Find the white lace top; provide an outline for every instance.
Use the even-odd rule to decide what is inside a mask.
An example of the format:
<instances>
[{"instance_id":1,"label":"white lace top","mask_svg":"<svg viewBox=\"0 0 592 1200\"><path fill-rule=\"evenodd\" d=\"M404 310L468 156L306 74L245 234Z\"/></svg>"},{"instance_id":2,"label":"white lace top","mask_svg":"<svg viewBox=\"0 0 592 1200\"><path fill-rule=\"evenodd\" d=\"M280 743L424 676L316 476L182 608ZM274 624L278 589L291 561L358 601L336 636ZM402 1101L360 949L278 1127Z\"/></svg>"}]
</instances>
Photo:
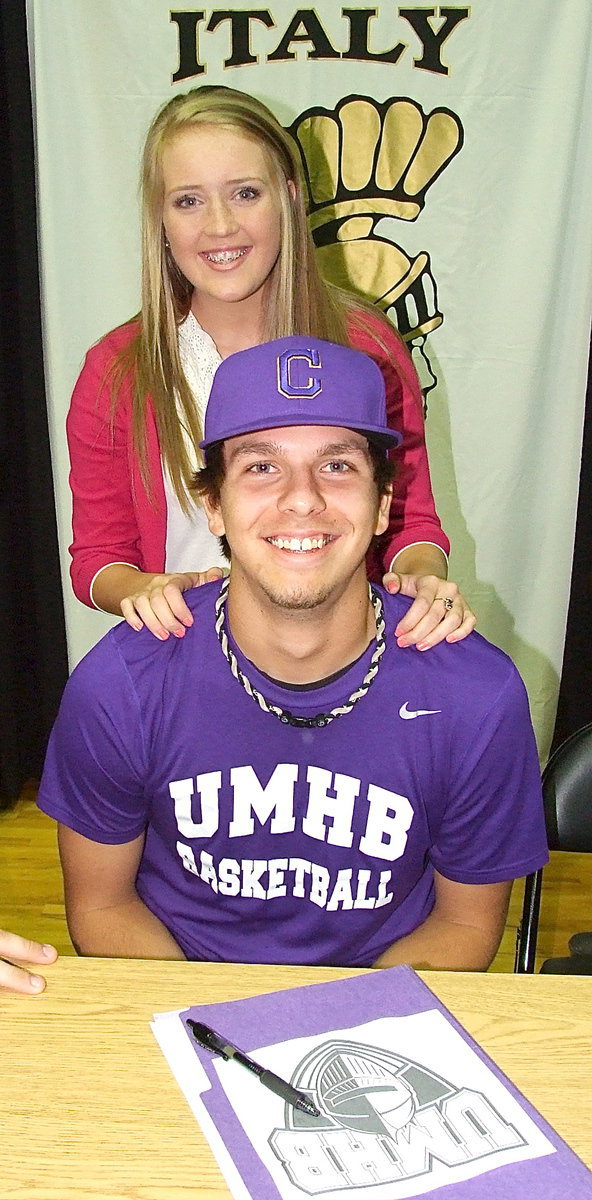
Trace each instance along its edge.
<instances>
[{"instance_id":1,"label":"white lace top","mask_svg":"<svg viewBox=\"0 0 592 1200\"><path fill-rule=\"evenodd\" d=\"M219 548L217 539L210 533L202 506L197 504L189 516L183 513L167 471L163 466L163 472L167 511L166 553L165 572L196 570L204 570L212 566L229 566ZM214 374L221 359L213 339L204 331L191 311L178 332L180 357L184 372L194 397L202 424L204 418ZM194 466L198 467L195 454L189 438L184 430L186 443Z\"/></svg>"}]
</instances>

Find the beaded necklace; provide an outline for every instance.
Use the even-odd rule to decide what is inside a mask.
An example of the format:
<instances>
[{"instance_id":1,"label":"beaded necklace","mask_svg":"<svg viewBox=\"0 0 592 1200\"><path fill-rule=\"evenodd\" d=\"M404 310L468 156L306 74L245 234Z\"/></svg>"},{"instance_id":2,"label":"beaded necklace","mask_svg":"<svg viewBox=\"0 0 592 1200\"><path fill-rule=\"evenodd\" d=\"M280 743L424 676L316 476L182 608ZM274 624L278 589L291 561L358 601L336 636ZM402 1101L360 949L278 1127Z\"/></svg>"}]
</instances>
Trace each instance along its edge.
<instances>
[{"instance_id":1,"label":"beaded necklace","mask_svg":"<svg viewBox=\"0 0 592 1200\"><path fill-rule=\"evenodd\" d=\"M340 716L349 713L357 702L366 694L378 671L380 661L385 649L384 633L385 627L382 602L378 593L369 585L369 597L374 609L376 624L376 644L368 670L361 684L343 704L326 713L320 713L312 717L300 717L266 700L241 670L235 655L230 645L226 631L226 605L229 582L227 577L223 582L216 604L216 615L215 628L221 648L233 674L248 695L257 702L262 710L273 714L284 724L303 728L324 727Z\"/></svg>"}]
</instances>

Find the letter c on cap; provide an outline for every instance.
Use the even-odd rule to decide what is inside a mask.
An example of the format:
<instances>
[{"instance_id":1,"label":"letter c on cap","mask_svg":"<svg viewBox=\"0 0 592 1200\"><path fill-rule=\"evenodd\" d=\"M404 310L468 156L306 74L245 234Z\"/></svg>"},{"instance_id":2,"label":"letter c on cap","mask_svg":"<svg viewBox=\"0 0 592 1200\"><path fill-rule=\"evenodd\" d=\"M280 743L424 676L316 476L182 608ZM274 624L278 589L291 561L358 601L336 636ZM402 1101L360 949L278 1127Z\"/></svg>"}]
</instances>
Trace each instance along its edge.
<instances>
[{"instance_id":1,"label":"letter c on cap","mask_svg":"<svg viewBox=\"0 0 592 1200\"><path fill-rule=\"evenodd\" d=\"M313 373L315 368L321 368L320 356L317 349L295 353L291 351L285 351L277 358L278 384L278 389L280 393L289 398L300 397L314 397L322 391L322 379L318 373ZM292 377L292 365L300 361L306 363L310 369L310 374L306 383L294 383Z\"/></svg>"}]
</instances>

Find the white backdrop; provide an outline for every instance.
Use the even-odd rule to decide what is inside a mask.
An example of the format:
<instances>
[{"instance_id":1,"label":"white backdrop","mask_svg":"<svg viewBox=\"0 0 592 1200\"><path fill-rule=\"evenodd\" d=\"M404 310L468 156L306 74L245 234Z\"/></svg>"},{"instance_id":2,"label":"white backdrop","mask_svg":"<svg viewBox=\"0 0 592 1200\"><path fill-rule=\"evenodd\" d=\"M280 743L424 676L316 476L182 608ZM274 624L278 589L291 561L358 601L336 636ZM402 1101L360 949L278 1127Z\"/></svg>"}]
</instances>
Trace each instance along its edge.
<instances>
[{"instance_id":1,"label":"white backdrop","mask_svg":"<svg viewBox=\"0 0 592 1200\"><path fill-rule=\"evenodd\" d=\"M70 503L64 423L71 390L88 346L139 307L137 180L141 144L155 109L171 95L203 83L223 83L256 94L309 145L301 118L319 108L309 165L314 184L316 236L329 271L342 257L375 299L390 292L382 303L407 335L428 394L428 445L438 509L453 546L450 576L460 582L479 614L479 629L511 654L526 680L542 753L552 732L568 602L590 327L592 262L592 107L591 60L592 4L585 0L481 0L429 10L424 3L401 6L376 0L373 9L353 0L343 9L330 0L300 10L288 0L273 0L251 20L237 0L219 9L149 0L29 0L28 11L37 142L44 334L51 431L70 659L73 665L107 628L110 621L75 601L68 578ZM318 164L319 139L325 163L324 177Z\"/></svg>"}]
</instances>

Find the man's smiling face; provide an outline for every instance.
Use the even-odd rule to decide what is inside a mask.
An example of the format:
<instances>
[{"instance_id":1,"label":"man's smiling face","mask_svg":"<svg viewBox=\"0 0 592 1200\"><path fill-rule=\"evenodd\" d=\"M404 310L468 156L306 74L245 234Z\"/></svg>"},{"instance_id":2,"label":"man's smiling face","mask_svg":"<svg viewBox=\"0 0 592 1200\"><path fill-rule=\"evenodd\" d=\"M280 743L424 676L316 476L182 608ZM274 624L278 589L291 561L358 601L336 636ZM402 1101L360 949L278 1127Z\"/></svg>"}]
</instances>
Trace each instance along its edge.
<instances>
[{"instance_id":1,"label":"man's smiling face","mask_svg":"<svg viewBox=\"0 0 592 1200\"><path fill-rule=\"evenodd\" d=\"M251 594L283 610L310 610L340 596L361 572L365 580L365 557L371 538L387 529L390 492L378 497L367 439L362 434L341 427L293 426L254 432L228 439L224 444L225 476L217 505L204 498L211 531L217 536L225 535L231 548L233 588L246 586Z\"/></svg>"}]
</instances>

